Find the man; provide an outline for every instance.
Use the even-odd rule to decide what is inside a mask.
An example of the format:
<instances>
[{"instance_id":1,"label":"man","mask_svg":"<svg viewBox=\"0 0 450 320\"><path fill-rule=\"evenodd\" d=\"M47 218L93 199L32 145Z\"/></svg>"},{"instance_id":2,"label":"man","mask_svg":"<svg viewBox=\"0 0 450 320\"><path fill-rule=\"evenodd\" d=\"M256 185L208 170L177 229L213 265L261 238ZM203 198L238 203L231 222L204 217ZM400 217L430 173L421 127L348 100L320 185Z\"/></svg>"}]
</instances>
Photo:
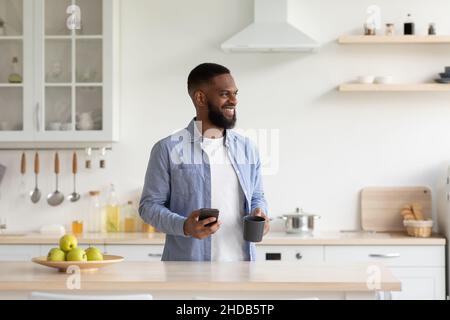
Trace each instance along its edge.
<instances>
[{"instance_id":1,"label":"man","mask_svg":"<svg viewBox=\"0 0 450 320\"><path fill-rule=\"evenodd\" d=\"M236 121L237 89L229 70L221 65L210 63L205 63L198 66L191 71L188 78L188 91L196 110L196 117L189 123L188 127L156 143L151 153L139 209L141 219L167 234L162 260L203 261L238 261L255 260L255 248L253 243L246 242L243 238L243 216L251 214L260 216L266 219L264 233L269 231L269 222L266 215L267 207L262 186L260 162L258 152L248 139L232 131ZM219 209L219 218L210 218L199 220L200 208L212 208Z\"/></svg>"}]
</instances>

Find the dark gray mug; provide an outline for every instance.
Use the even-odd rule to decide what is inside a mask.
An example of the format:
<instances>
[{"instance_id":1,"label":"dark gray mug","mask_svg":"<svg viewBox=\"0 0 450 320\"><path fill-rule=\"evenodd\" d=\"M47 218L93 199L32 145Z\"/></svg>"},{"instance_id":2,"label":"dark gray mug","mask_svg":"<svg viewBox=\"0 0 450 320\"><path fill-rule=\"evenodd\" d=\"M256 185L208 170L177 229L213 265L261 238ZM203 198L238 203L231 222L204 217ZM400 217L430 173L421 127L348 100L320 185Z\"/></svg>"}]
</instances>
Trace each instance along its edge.
<instances>
[{"instance_id":1,"label":"dark gray mug","mask_svg":"<svg viewBox=\"0 0 450 320\"><path fill-rule=\"evenodd\" d=\"M260 242L262 239L264 231L265 219L261 217L257 216L252 216L251 215L243 217L244 229L243 235L245 240L251 242Z\"/></svg>"}]
</instances>

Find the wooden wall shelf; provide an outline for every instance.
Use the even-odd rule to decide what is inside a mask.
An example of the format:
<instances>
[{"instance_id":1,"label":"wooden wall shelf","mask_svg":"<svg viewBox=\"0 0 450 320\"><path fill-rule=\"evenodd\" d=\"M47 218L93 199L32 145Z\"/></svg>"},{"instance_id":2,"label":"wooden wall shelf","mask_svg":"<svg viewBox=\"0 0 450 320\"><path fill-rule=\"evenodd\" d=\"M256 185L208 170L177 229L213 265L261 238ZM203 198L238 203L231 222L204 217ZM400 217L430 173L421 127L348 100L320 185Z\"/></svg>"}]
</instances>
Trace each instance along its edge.
<instances>
[{"instance_id":1,"label":"wooden wall shelf","mask_svg":"<svg viewBox=\"0 0 450 320\"><path fill-rule=\"evenodd\" d=\"M339 44L450 44L450 35L439 35L431 36L427 35L421 36L416 35L408 36L401 35L395 36L383 36L385 35L366 36L362 35L358 36L343 36L338 39Z\"/></svg>"},{"instance_id":2,"label":"wooden wall shelf","mask_svg":"<svg viewBox=\"0 0 450 320\"><path fill-rule=\"evenodd\" d=\"M338 90L342 92L450 92L450 84L429 83L413 84L368 84L351 83L347 84L343 84L339 86Z\"/></svg>"}]
</instances>

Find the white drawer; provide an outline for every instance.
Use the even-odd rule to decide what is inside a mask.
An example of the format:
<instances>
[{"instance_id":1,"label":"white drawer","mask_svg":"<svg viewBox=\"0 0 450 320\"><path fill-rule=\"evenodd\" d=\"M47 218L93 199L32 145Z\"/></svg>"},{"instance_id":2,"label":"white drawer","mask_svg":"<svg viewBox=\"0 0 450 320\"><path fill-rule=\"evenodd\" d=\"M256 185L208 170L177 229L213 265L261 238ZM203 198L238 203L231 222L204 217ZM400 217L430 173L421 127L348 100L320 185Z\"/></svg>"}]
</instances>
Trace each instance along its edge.
<instances>
[{"instance_id":1,"label":"white drawer","mask_svg":"<svg viewBox=\"0 0 450 320\"><path fill-rule=\"evenodd\" d=\"M268 246L265 245L261 246L256 246L256 260L259 261L275 260L290 261L294 261L310 263L320 263L324 261L323 246L285 246L287 245L279 246Z\"/></svg>"},{"instance_id":2,"label":"white drawer","mask_svg":"<svg viewBox=\"0 0 450 320\"><path fill-rule=\"evenodd\" d=\"M105 253L113 255L119 255L124 257L126 261L161 261L164 245L111 245L105 244Z\"/></svg>"},{"instance_id":3,"label":"white drawer","mask_svg":"<svg viewBox=\"0 0 450 320\"><path fill-rule=\"evenodd\" d=\"M407 267L441 267L445 266L445 246L325 246L325 261L331 263L364 262L381 262L388 266Z\"/></svg>"},{"instance_id":4,"label":"white drawer","mask_svg":"<svg viewBox=\"0 0 450 320\"><path fill-rule=\"evenodd\" d=\"M40 255L40 245L0 245L0 261L31 261L32 258Z\"/></svg>"}]
</instances>

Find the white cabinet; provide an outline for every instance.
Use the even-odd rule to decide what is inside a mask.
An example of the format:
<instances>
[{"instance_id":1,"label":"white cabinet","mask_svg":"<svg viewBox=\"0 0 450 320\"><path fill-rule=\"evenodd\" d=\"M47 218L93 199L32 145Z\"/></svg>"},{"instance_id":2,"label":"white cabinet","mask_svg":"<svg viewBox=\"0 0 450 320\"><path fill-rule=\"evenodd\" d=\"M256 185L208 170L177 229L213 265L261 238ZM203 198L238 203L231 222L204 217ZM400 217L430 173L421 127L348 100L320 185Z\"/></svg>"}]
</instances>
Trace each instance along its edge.
<instances>
[{"instance_id":1,"label":"white cabinet","mask_svg":"<svg viewBox=\"0 0 450 320\"><path fill-rule=\"evenodd\" d=\"M119 23L118 18L119 0L0 0L0 21L3 21L4 31L0 31L0 142L110 142L118 140L118 73ZM18 74L17 82L12 84L10 74Z\"/></svg>"},{"instance_id":2,"label":"white cabinet","mask_svg":"<svg viewBox=\"0 0 450 320\"><path fill-rule=\"evenodd\" d=\"M324 246L285 246L275 245L277 246L258 245L256 248L256 260L259 261L282 260L283 261L297 261L303 263L320 263L324 261Z\"/></svg>"},{"instance_id":3,"label":"white cabinet","mask_svg":"<svg viewBox=\"0 0 450 320\"><path fill-rule=\"evenodd\" d=\"M0 261L30 261L34 257L40 256L40 245L0 245Z\"/></svg>"},{"instance_id":4,"label":"white cabinet","mask_svg":"<svg viewBox=\"0 0 450 320\"><path fill-rule=\"evenodd\" d=\"M402 284L402 292L392 292L392 298L396 300L445 300L445 267L407 268L400 268L392 267L390 269L397 278L399 278Z\"/></svg>"},{"instance_id":5,"label":"white cabinet","mask_svg":"<svg viewBox=\"0 0 450 320\"><path fill-rule=\"evenodd\" d=\"M164 245L113 245L105 244L105 253L113 255L118 255L123 256L126 261L161 261Z\"/></svg>"},{"instance_id":6,"label":"white cabinet","mask_svg":"<svg viewBox=\"0 0 450 320\"><path fill-rule=\"evenodd\" d=\"M393 293L393 299L445 299L445 246L325 246L325 262L336 264L358 262L380 262L386 265L402 283L402 291Z\"/></svg>"}]
</instances>

